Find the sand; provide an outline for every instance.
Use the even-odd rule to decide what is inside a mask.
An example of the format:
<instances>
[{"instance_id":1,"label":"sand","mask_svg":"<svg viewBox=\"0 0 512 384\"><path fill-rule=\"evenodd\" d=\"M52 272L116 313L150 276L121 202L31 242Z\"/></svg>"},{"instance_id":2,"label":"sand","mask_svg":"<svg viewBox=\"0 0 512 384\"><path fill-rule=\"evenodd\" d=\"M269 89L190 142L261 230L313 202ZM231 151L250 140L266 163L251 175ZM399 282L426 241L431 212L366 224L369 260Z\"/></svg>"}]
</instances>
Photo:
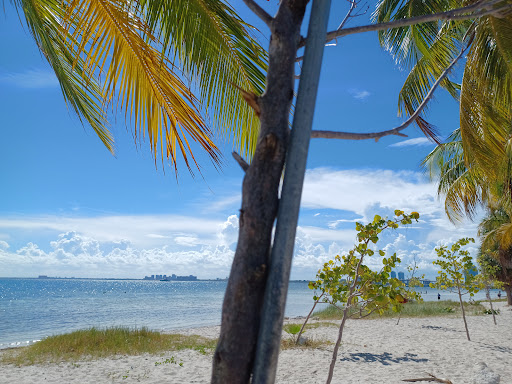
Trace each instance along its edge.
<instances>
[{"instance_id":1,"label":"sand","mask_svg":"<svg viewBox=\"0 0 512 384\"><path fill-rule=\"evenodd\" d=\"M401 319L400 324L396 326L396 319L364 320L349 320L345 328L343 345L340 349L334 375L333 383L351 384L356 383L403 383L402 379L425 377L427 372L450 380L455 384L473 384L473 373L476 363L485 362L491 370L501 375L501 384L512 384L512 309L503 303L496 303L502 313L497 317L498 325L494 326L491 315L467 317L472 342L467 342L462 318L445 318ZM79 361L74 363L46 364L18 368L11 365L0 364L0 383L54 383L58 384L75 383L89 384L120 383L209 383L212 355L189 350L173 351L158 355L124 356L93 361ZM281 352L278 366L277 383L325 383L333 346L328 345L318 349L289 349ZM338 330L334 325L308 330L304 335L310 338L335 342ZM180 331L180 333L197 334L208 337L217 337L220 327L207 327Z\"/></svg>"}]
</instances>

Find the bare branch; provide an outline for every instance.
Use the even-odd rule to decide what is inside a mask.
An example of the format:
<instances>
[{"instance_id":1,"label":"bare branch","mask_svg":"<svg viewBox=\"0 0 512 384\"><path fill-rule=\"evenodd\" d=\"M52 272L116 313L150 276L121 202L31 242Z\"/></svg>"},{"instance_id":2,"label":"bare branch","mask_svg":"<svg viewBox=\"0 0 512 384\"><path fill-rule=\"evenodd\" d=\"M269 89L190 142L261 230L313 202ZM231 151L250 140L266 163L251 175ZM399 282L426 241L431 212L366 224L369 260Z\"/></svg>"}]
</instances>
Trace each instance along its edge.
<instances>
[{"instance_id":1,"label":"bare branch","mask_svg":"<svg viewBox=\"0 0 512 384\"><path fill-rule=\"evenodd\" d=\"M453 384L452 381L445 379L438 378L432 374L428 373L426 373L430 376L426 378L408 379L404 379L401 381L408 382L418 382L422 381L431 382L441 383L448 384Z\"/></svg>"},{"instance_id":2,"label":"bare branch","mask_svg":"<svg viewBox=\"0 0 512 384\"><path fill-rule=\"evenodd\" d=\"M332 31L327 33L326 38L326 44L336 38L352 34L390 29L418 24L428 22L444 20L465 20L489 15L500 16L501 13L512 9L512 4L507 4L497 8L492 7L502 0L494 0L486 1L482 0L468 6L440 13L425 15L388 22L372 24L361 26ZM306 45L308 39L303 39L299 45L299 48Z\"/></svg>"},{"instance_id":3,"label":"bare branch","mask_svg":"<svg viewBox=\"0 0 512 384\"><path fill-rule=\"evenodd\" d=\"M274 18L267 13L264 9L253 0L243 0L246 5L270 28Z\"/></svg>"},{"instance_id":4,"label":"bare branch","mask_svg":"<svg viewBox=\"0 0 512 384\"><path fill-rule=\"evenodd\" d=\"M357 3L359 3L355 0L349 0L349 1L351 4L350 8L345 17L340 24L337 29L337 30L341 30L344 26L350 17L353 11L357 6Z\"/></svg>"},{"instance_id":5,"label":"bare branch","mask_svg":"<svg viewBox=\"0 0 512 384\"><path fill-rule=\"evenodd\" d=\"M311 134L311 138L325 138L332 139L355 140L375 139L376 142L381 138L386 136L395 135L403 137L407 137L408 136L400 132L402 131L415 121L425 107L433 96L434 92L440 84L446 77L453 68L457 62L464 54L471 44L473 37L471 36L465 46L461 50L460 52L443 72L434 84L424 99L412 115L403 123L399 126L389 130L371 133L359 133L345 132L327 131L313 130Z\"/></svg>"},{"instance_id":6,"label":"bare branch","mask_svg":"<svg viewBox=\"0 0 512 384\"><path fill-rule=\"evenodd\" d=\"M350 2L350 8L346 15L338 27L337 30L341 30L348 20L352 17L360 16L360 14L352 15L352 13L357 6L357 4L361 1L359 0L346 0ZM296 58L295 62L301 62L304 58L304 56L300 56ZM303 37L301 41L305 41ZM366 13L366 11L363 13L362 14ZM327 41L326 44L328 43Z\"/></svg>"},{"instance_id":7,"label":"bare branch","mask_svg":"<svg viewBox=\"0 0 512 384\"><path fill-rule=\"evenodd\" d=\"M311 138L339 139L344 140L361 140L374 139L377 141L381 138L386 136L395 135L403 137L408 137L408 136L399 132L395 129L380 132L368 133L340 132L334 131L313 130L311 133Z\"/></svg>"},{"instance_id":8,"label":"bare branch","mask_svg":"<svg viewBox=\"0 0 512 384\"><path fill-rule=\"evenodd\" d=\"M245 173L248 170L249 166L249 165L237 152L233 151L232 154L233 158L235 159Z\"/></svg>"}]
</instances>

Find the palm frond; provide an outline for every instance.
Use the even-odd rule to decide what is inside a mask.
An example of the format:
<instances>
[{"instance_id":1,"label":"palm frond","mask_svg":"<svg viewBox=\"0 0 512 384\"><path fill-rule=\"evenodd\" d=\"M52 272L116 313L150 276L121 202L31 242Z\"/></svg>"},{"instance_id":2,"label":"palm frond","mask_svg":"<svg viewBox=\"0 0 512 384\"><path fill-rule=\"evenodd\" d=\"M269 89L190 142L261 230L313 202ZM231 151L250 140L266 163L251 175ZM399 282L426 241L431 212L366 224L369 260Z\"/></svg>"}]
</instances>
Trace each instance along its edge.
<instances>
[{"instance_id":1,"label":"palm frond","mask_svg":"<svg viewBox=\"0 0 512 384\"><path fill-rule=\"evenodd\" d=\"M437 22L429 22L410 26L390 29L379 32L379 39L382 46L392 54L398 64L407 67L414 65L417 61L423 57L429 57L432 51L430 49L435 40L439 30L439 26ZM380 23L445 11L450 9L450 1L442 0L425 1L421 0L382 0L377 5L376 9L372 15L373 20Z\"/></svg>"},{"instance_id":2,"label":"palm frond","mask_svg":"<svg viewBox=\"0 0 512 384\"><path fill-rule=\"evenodd\" d=\"M466 170L453 181L446 190L445 201L445 211L450 221L455 222L462 221L463 217L467 217L471 220L475 218L478 208L482 206L485 200L486 191L478 181L478 178L470 170Z\"/></svg>"},{"instance_id":3,"label":"palm frond","mask_svg":"<svg viewBox=\"0 0 512 384\"><path fill-rule=\"evenodd\" d=\"M149 26L157 27L160 32L158 37L163 41L165 50L172 54L182 67L184 74L197 86L204 108L209 111L216 129L225 136L233 137L235 145L245 154L251 154L255 146L259 126L259 122L253 111L244 101L239 88L258 94L263 93L267 63L267 53L250 34L251 27L241 20L227 3L216 0L175 0L171 1L149 0L141 0L140 5L148 20Z\"/></svg>"},{"instance_id":4,"label":"palm frond","mask_svg":"<svg viewBox=\"0 0 512 384\"><path fill-rule=\"evenodd\" d=\"M488 203L493 197L493 192L488 181L485 176L477 167L468 168L465 160L461 137L459 128L449 136L446 142L438 146L423 160L422 165L423 169L429 176L431 180L435 180L438 185L438 194L445 197L445 211L449 219L453 222L459 222L465 217L474 219L479 207Z\"/></svg>"},{"instance_id":5,"label":"palm frond","mask_svg":"<svg viewBox=\"0 0 512 384\"><path fill-rule=\"evenodd\" d=\"M168 158L177 172L177 154L181 153L182 158L190 171L192 162L197 166L189 141L191 138L204 149L215 163L219 162L218 151L212 139L212 133L202 118L197 100L183 81L180 71L158 50L159 43L137 9L126 2L119 0L75 0L65 5L66 13L63 23L68 33L67 43L76 57L82 57L88 72L94 75L104 75L104 86L103 91L105 98L112 107L125 109L126 117L134 120L136 136L144 138L147 133L156 162L157 152Z\"/></svg>"},{"instance_id":6,"label":"palm frond","mask_svg":"<svg viewBox=\"0 0 512 384\"><path fill-rule=\"evenodd\" d=\"M381 45L389 51L398 63L412 68L399 94L398 109L400 115L412 115L423 101L434 84L444 71L459 54L465 34L472 22L446 22L442 23L426 23L408 27L397 28L380 32L379 36ZM454 5L448 1L438 1L426 2L413 0L405 1L395 1L383 0L378 5L373 17L375 21L382 22L448 10ZM439 144L435 127L426 120L423 113L415 121L424 134ZM442 81L441 86L447 90L454 98L458 97L459 86L447 77Z\"/></svg>"},{"instance_id":7,"label":"palm frond","mask_svg":"<svg viewBox=\"0 0 512 384\"><path fill-rule=\"evenodd\" d=\"M504 41L509 41L510 37L503 39L497 35L504 31L494 29L494 18L490 17L480 21L477 29L474 43L468 55L464 74L460 101L461 115L460 125L464 150L468 163L477 165L486 170L490 178L497 179L503 176L504 165L506 161L506 148L510 135L512 116L512 106L511 67L507 60L507 54L498 47L504 45ZM498 44L498 40L503 42Z\"/></svg>"},{"instance_id":8,"label":"palm frond","mask_svg":"<svg viewBox=\"0 0 512 384\"><path fill-rule=\"evenodd\" d=\"M65 12L61 2L56 0L16 0L11 1L18 11L22 11L29 30L37 45L48 62L53 69L59 82L64 97L67 104L76 114L82 122L87 121L108 149L113 152L113 138L109 131L105 112L102 107L104 96L100 86L96 80L88 77L84 61L80 58L76 58L74 54L65 40L65 30L61 22L64 17Z\"/></svg>"}]
</instances>

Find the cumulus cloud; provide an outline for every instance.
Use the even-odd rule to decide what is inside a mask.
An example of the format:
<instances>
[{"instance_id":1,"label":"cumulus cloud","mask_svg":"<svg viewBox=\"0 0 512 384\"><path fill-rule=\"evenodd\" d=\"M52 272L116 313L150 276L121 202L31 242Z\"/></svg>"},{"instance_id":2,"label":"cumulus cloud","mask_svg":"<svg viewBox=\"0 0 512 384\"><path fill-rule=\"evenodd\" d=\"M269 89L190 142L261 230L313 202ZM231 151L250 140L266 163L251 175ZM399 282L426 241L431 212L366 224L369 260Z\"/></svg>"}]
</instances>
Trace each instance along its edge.
<instances>
[{"instance_id":1,"label":"cumulus cloud","mask_svg":"<svg viewBox=\"0 0 512 384\"><path fill-rule=\"evenodd\" d=\"M58 87L59 83L55 75L52 71L48 70L35 69L31 69L23 72L15 72L0 74L0 83L7 84L22 88L45 88Z\"/></svg>"},{"instance_id":2,"label":"cumulus cloud","mask_svg":"<svg viewBox=\"0 0 512 384\"><path fill-rule=\"evenodd\" d=\"M234 254L227 246L202 246L195 250L187 250L183 248L177 251L166 247L147 249L139 249L126 242L113 243L100 241L74 232L69 232L59 235L57 239L51 242L51 251L43 251L37 244L30 243L14 252L9 252L5 249L0 250L0 265L4 274L15 275L22 271L22 276L45 274L54 276L99 277L130 277L141 278L145 275L158 273L165 274L188 274L193 273L202 278L224 277L229 268Z\"/></svg>"},{"instance_id":3,"label":"cumulus cloud","mask_svg":"<svg viewBox=\"0 0 512 384\"><path fill-rule=\"evenodd\" d=\"M195 216L165 215L145 215L133 216L127 215L123 216L76 217L63 217L55 216L12 218L0 218L0 228L29 232L38 231L53 231L59 233L74 231L96 239L100 241L118 241L127 240L140 247L148 247L168 244L168 240L177 236L192 237L197 237L203 245L216 243L217 228L223 224L222 220L216 220Z\"/></svg>"},{"instance_id":4,"label":"cumulus cloud","mask_svg":"<svg viewBox=\"0 0 512 384\"><path fill-rule=\"evenodd\" d=\"M230 215L225 222L220 225L220 230L217 237L220 244L227 247L231 247L234 249L233 245L237 242L239 226L239 221L237 215Z\"/></svg>"},{"instance_id":5,"label":"cumulus cloud","mask_svg":"<svg viewBox=\"0 0 512 384\"><path fill-rule=\"evenodd\" d=\"M142 277L149 274L193 274L203 278L225 277L229 272L238 236L239 222L235 214L214 219L203 217L194 212L189 216L168 215L162 216L142 215L138 216L50 217L0 218L0 229L11 237L8 243L0 240L0 270L4 276L36 276L40 274L65 276L100 277ZM420 213L420 222L406 228L383 233L379 245L389 253L395 253L402 258L404 267L416 259L423 271L431 276L435 273L432 263L436 255L434 249L438 245L452 243L461 237L476 236L476 224L466 224L455 228L445 217L443 204L437 200L435 186L426 182L422 175L414 172L383 170L342 170L319 168L307 170L302 201L303 212L311 210L308 223L301 222L297 232L292 274L293 279L308 279L313 277L322 264L337 255L345 253L354 246L356 233L352 221L368 222L375 214L391 217L394 209L401 209L407 212L416 211ZM376 257L369 260L371 267L378 268L381 259ZM33 237L35 233L46 233L35 241Z\"/></svg>"},{"instance_id":6,"label":"cumulus cloud","mask_svg":"<svg viewBox=\"0 0 512 384\"><path fill-rule=\"evenodd\" d=\"M337 170L326 168L319 168L306 171L302 203L302 207L314 209L334 209L352 212L366 221L366 215L370 209L372 216L379 210L386 213L396 209L415 211L425 214L439 213L442 208L436 197L436 190L434 185L427 182L420 173L405 171L377 170Z\"/></svg>"}]
</instances>

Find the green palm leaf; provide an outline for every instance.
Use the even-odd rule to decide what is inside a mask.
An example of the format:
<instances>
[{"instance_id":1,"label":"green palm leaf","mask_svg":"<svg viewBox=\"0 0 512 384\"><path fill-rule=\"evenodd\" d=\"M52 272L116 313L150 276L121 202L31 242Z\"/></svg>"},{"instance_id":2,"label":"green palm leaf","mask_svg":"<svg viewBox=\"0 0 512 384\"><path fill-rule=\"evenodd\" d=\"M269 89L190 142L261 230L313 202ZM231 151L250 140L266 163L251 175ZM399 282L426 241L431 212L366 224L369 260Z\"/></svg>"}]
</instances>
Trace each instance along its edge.
<instances>
[{"instance_id":1,"label":"green palm leaf","mask_svg":"<svg viewBox=\"0 0 512 384\"><path fill-rule=\"evenodd\" d=\"M263 93L267 63L267 53L249 33L250 26L243 22L229 5L217 0L174 0L170 1L150 0L141 0L140 5L146 14L149 25L158 28L160 32L159 36L164 43L164 48L176 58L188 78L197 85L204 108L212 113L214 125L226 136L233 137L237 147L245 154L251 153L255 146L259 124L254 112L245 102L235 85L249 92L259 94Z\"/></svg>"},{"instance_id":2,"label":"green palm leaf","mask_svg":"<svg viewBox=\"0 0 512 384\"><path fill-rule=\"evenodd\" d=\"M380 31L379 38L381 45L392 54L399 65L412 68L399 95L399 115L412 115L422 102L433 85L458 54L461 48L461 42L470 22L462 22L458 23L450 22L440 23L432 22ZM430 1L426 2L415 0L384 0L378 3L376 10L372 16L375 22L385 22L432 13L441 12L449 9L454 5L449 1ZM438 143L436 130L421 114L415 121L424 134ZM457 97L459 87L447 77L441 84L453 97Z\"/></svg>"},{"instance_id":3,"label":"green palm leaf","mask_svg":"<svg viewBox=\"0 0 512 384\"><path fill-rule=\"evenodd\" d=\"M512 52L512 38L508 36L502 36L503 33L512 33L511 27L512 17L501 20L490 17L480 21L478 26L474 42L468 57L463 79L461 99L461 130L464 149L467 153L467 159L486 170L493 178L498 179L503 176L504 165L508 162L506 150L509 138L512 118L512 88L511 79L512 67L510 63L510 56Z\"/></svg>"},{"instance_id":4,"label":"green palm leaf","mask_svg":"<svg viewBox=\"0 0 512 384\"><path fill-rule=\"evenodd\" d=\"M213 142L211 133L203 119L197 106L197 101L183 81L179 72L157 48L158 42L138 12L128 3L117 0L77 0L66 5L66 16L63 22L69 34L67 42L77 58L83 56L87 70L94 75L105 75L103 92L108 103L125 110L128 118L133 120L136 126L136 135L144 137L147 131L152 151L156 155L159 151L162 156L166 156L177 171L177 152L181 154L186 165L191 171L191 160L197 165L187 136L199 144L210 155L214 162L218 162L218 150Z\"/></svg>"},{"instance_id":5,"label":"green palm leaf","mask_svg":"<svg viewBox=\"0 0 512 384\"><path fill-rule=\"evenodd\" d=\"M455 130L445 143L438 146L423 160L422 165L424 169L429 175L431 180L435 180L438 184L438 194L445 196L445 211L449 219L453 222L457 222L462 220L464 216L471 218L475 217L477 210L483 203L489 199L490 190L483 186L487 185L484 176L478 172L478 168L467 168L462 147L462 142L460 136L460 130Z\"/></svg>"},{"instance_id":6,"label":"green palm leaf","mask_svg":"<svg viewBox=\"0 0 512 384\"><path fill-rule=\"evenodd\" d=\"M39 48L53 69L60 84L62 92L67 103L77 115L81 121L87 121L108 149L113 153L113 138L108 130L106 116L102 106L104 97L100 86L94 79L87 76L84 61L80 58L76 58L65 41L65 31L61 23L65 14L61 2L56 0L15 0L11 2L17 9L22 11L29 30Z\"/></svg>"},{"instance_id":7,"label":"green palm leaf","mask_svg":"<svg viewBox=\"0 0 512 384\"><path fill-rule=\"evenodd\" d=\"M228 5L216 0L189 1L175 0L166 2L150 0L127 2L116 0L72 0L68 1L44 0L12 0L13 4L24 13L29 27L39 47L55 71L66 99L81 119L88 121L111 151L112 138L107 128L106 107L124 109L127 120L135 123L135 134L140 140L147 136L156 159L159 153L168 159L177 171L178 153L191 172L192 163L199 167L192 152L192 140L206 151L216 165L219 161L218 149L213 142L214 130L232 138L244 154L250 154L255 145L259 123L253 111L245 103L237 86L250 92L261 93L264 85L267 54L250 34L250 27L240 19ZM154 37L153 27L162 32ZM200 100L193 95L192 90L197 90Z\"/></svg>"}]
</instances>

